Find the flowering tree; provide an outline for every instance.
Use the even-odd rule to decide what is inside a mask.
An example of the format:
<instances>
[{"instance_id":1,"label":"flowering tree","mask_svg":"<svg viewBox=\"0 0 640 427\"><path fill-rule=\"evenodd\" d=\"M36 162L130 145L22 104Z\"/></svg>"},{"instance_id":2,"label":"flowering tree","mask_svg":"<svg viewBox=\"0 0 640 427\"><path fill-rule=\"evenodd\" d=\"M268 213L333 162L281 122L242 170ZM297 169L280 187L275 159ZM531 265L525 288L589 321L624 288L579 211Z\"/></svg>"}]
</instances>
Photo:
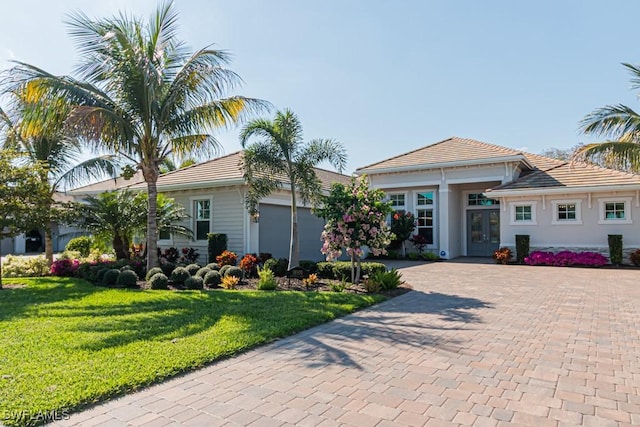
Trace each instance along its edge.
<instances>
[{"instance_id":1,"label":"flowering tree","mask_svg":"<svg viewBox=\"0 0 640 427\"><path fill-rule=\"evenodd\" d=\"M381 201L386 197L383 191L369 188L368 179L364 176L358 179L353 178L349 187L339 183L333 184L329 195L324 197L322 207L315 210L316 215L326 220L326 224L321 238L324 242L321 250L329 262L341 256L344 248L351 259L351 279L353 283L358 283L360 279L360 261L364 254L363 247L368 247L374 255L385 254L386 248L394 237L385 219L392 211L390 203Z\"/></svg>"},{"instance_id":2,"label":"flowering tree","mask_svg":"<svg viewBox=\"0 0 640 427\"><path fill-rule=\"evenodd\" d=\"M406 257L405 241L410 238L416 227L415 217L410 212L406 212L403 210L399 210L392 215L391 220L391 230L395 235L397 240L401 241L402 256Z\"/></svg>"}]
</instances>

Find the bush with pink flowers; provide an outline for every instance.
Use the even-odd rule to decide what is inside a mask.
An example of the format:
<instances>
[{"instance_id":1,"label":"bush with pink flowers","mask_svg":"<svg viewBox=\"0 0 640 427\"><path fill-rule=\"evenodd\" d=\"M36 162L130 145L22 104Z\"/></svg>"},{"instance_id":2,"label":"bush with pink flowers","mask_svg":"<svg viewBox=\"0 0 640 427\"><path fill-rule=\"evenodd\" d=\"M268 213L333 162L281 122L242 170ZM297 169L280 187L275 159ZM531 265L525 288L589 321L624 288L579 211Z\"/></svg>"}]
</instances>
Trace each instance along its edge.
<instances>
[{"instance_id":1,"label":"bush with pink flowers","mask_svg":"<svg viewBox=\"0 0 640 427\"><path fill-rule=\"evenodd\" d=\"M53 262L50 269L50 274L54 276L58 276L71 277L75 276L80 264L77 259L72 260L70 259L60 259Z\"/></svg>"},{"instance_id":2,"label":"bush with pink flowers","mask_svg":"<svg viewBox=\"0 0 640 427\"><path fill-rule=\"evenodd\" d=\"M529 256L524 259L524 262L529 265L569 266L584 266L599 267L608 264L608 259L600 253L592 252L582 252L562 251L557 253L541 251L532 251Z\"/></svg>"}]
</instances>

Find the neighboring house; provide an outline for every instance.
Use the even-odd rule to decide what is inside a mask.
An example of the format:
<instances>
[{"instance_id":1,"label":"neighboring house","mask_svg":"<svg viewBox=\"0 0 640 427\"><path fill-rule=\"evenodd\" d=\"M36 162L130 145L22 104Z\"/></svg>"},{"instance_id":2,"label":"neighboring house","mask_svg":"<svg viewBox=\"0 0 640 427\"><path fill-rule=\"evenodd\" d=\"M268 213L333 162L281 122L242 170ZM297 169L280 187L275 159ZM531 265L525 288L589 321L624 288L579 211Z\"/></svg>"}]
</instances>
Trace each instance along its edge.
<instances>
[{"instance_id":1,"label":"neighboring house","mask_svg":"<svg viewBox=\"0 0 640 427\"><path fill-rule=\"evenodd\" d=\"M193 239L161 233L158 243L160 249L194 247L200 254L199 262L207 262L207 233L225 233L228 238L228 249L241 256L247 253L270 253L275 257L288 257L289 253L291 214L288 182L284 182L281 190L260 202L257 215L251 216L244 205L247 187L240 164L243 155L241 151L161 175L157 183L158 192L174 199L185 207L189 216L182 224L194 230ZM323 256L320 251L322 244L320 237L325 222L312 214L310 207L299 204L298 215L300 246L300 259L321 260ZM71 191L76 196L94 194L108 190L127 188L138 191L146 191L146 183L138 174L130 182L120 179L106 181ZM349 183L349 176L316 168L316 174L321 181L324 190L328 190L333 182Z\"/></svg>"},{"instance_id":2,"label":"neighboring house","mask_svg":"<svg viewBox=\"0 0 640 427\"><path fill-rule=\"evenodd\" d=\"M12 238L5 238L0 241L1 253L6 254L20 255L42 253L45 251L45 233L43 229L35 229L26 233L22 233L17 235ZM70 226L59 224L54 224L52 229L53 245L53 252L63 251L70 239L76 236L78 230ZM72 197L61 192L56 192L53 196L54 201L60 203L69 202L74 200Z\"/></svg>"},{"instance_id":3,"label":"neighboring house","mask_svg":"<svg viewBox=\"0 0 640 427\"><path fill-rule=\"evenodd\" d=\"M531 249L559 250L564 249L598 251L608 256L607 234L622 234L626 252L640 246L640 229L635 221L640 221L640 176L587 165L552 159L474 140L454 137L359 169L356 174L368 174L372 187L384 189L396 210L405 210L414 213L417 219L417 233L426 237L429 243L427 248L446 259L462 256L489 256L500 246L515 248L515 234L526 234L530 236Z\"/></svg>"}]
</instances>

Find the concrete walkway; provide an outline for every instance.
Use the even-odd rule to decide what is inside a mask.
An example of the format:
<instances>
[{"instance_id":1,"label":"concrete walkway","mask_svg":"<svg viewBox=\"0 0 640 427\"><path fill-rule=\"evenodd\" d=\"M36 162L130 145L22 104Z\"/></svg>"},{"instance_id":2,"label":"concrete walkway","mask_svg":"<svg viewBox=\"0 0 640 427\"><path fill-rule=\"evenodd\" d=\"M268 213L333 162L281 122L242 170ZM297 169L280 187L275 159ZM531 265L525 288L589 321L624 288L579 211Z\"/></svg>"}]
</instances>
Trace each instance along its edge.
<instances>
[{"instance_id":1,"label":"concrete walkway","mask_svg":"<svg viewBox=\"0 0 640 427\"><path fill-rule=\"evenodd\" d=\"M405 279L417 290L376 306L178 378L72 416L57 425L210 426L224 425L281 426L392 426L503 425L558 426L562 425L617 426L640 424L640 270L589 269L509 266L456 262L445 262L402 268Z\"/></svg>"}]
</instances>

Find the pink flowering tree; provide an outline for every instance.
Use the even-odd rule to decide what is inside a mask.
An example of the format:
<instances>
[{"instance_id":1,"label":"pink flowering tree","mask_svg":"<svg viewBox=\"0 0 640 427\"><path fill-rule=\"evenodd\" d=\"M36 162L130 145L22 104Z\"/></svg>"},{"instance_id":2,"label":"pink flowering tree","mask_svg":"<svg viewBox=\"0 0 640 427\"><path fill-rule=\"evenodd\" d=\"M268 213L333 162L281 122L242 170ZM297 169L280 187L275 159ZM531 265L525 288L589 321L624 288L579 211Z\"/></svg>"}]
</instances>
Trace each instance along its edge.
<instances>
[{"instance_id":1,"label":"pink flowering tree","mask_svg":"<svg viewBox=\"0 0 640 427\"><path fill-rule=\"evenodd\" d=\"M393 211L389 202L383 202L385 195L383 191L369 188L368 178L364 176L360 178L353 178L349 186L337 183L333 185L329 195L323 198L322 207L315 210L316 215L326 220L326 224L321 236L323 242L322 251L328 261L337 260L345 250L351 261L351 282L356 283L360 281L361 260L365 253L364 248L368 247L374 255L386 254L386 248L395 237L387 223L387 216Z\"/></svg>"}]
</instances>

